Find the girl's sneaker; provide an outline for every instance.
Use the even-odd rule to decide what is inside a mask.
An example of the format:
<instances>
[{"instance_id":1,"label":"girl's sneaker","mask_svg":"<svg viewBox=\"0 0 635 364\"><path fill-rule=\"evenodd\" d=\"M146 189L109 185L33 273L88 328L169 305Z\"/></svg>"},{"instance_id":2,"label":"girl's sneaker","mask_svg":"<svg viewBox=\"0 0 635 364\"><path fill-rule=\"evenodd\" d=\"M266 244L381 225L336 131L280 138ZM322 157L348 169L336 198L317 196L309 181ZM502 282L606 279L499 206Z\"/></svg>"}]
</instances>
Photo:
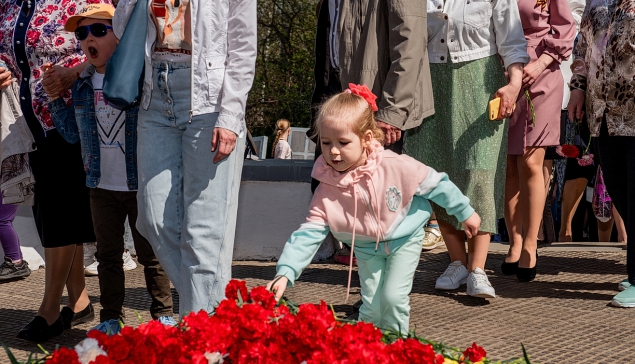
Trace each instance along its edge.
<instances>
[{"instance_id":1,"label":"girl's sneaker","mask_svg":"<svg viewBox=\"0 0 635 364\"><path fill-rule=\"evenodd\" d=\"M435 288L439 290L453 290L458 289L461 285L466 283L468 275L468 271L461 261L458 260L453 262L448 266L444 272L436 281Z\"/></svg>"},{"instance_id":2,"label":"girl's sneaker","mask_svg":"<svg viewBox=\"0 0 635 364\"><path fill-rule=\"evenodd\" d=\"M496 297L494 289L490 283L486 274L481 268L477 268L471 273L470 273L467 279L467 294L474 297L487 298L494 298Z\"/></svg>"},{"instance_id":3,"label":"girl's sneaker","mask_svg":"<svg viewBox=\"0 0 635 364\"><path fill-rule=\"evenodd\" d=\"M422 247L423 251L428 251L433 249L444 244L444 240L442 234L438 228L430 227L424 227L425 235L423 240Z\"/></svg>"},{"instance_id":4,"label":"girl's sneaker","mask_svg":"<svg viewBox=\"0 0 635 364\"><path fill-rule=\"evenodd\" d=\"M30 276L31 271L26 260L22 259L19 263L13 263L12 259L8 257L4 257L4 262L0 266L0 281L8 280Z\"/></svg>"}]
</instances>

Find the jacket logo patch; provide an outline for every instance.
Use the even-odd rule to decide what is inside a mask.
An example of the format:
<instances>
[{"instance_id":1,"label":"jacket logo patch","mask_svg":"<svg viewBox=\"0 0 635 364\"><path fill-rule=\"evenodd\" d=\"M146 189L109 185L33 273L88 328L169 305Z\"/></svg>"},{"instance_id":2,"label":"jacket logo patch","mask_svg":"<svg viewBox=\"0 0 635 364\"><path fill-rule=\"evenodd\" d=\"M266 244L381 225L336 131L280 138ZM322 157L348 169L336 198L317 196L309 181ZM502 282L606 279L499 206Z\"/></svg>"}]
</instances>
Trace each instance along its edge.
<instances>
[{"instance_id":1,"label":"jacket logo patch","mask_svg":"<svg viewBox=\"0 0 635 364\"><path fill-rule=\"evenodd\" d=\"M386 203L389 210L395 212L401 204L402 198L400 191L394 186L391 186L386 192Z\"/></svg>"}]
</instances>

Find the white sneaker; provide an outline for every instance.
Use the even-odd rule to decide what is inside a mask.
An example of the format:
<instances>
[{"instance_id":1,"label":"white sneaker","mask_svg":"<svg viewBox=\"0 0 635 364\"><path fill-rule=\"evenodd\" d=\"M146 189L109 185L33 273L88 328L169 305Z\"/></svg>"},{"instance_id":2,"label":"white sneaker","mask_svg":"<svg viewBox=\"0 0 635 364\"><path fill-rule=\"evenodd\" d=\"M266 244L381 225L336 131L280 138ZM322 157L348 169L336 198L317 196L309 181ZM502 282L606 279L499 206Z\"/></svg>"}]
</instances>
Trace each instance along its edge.
<instances>
[{"instance_id":1,"label":"white sneaker","mask_svg":"<svg viewBox=\"0 0 635 364\"><path fill-rule=\"evenodd\" d=\"M85 243L83 246L83 259L84 271L86 276L97 276L97 269L98 263L95 258L95 254L97 250L96 247L96 243Z\"/></svg>"},{"instance_id":2,"label":"white sneaker","mask_svg":"<svg viewBox=\"0 0 635 364\"><path fill-rule=\"evenodd\" d=\"M494 289L490 283L486 274L481 268L476 268L473 272L469 274L467 281L467 294L474 297L487 298L494 298L496 297Z\"/></svg>"},{"instance_id":3,"label":"white sneaker","mask_svg":"<svg viewBox=\"0 0 635 364\"><path fill-rule=\"evenodd\" d=\"M123 260L123 265L124 271L132 270L136 268L138 266L137 265L132 258L130 252L126 250L122 256Z\"/></svg>"},{"instance_id":4,"label":"white sneaker","mask_svg":"<svg viewBox=\"0 0 635 364\"><path fill-rule=\"evenodd\" d=\"M462 263L463 262L457 260L449 265L444 272L436 281L435 288L439 290L454 290L460 287L460 285L465 284L468 276L468 272L466 268Z\"/></svg>"}]
</instances>

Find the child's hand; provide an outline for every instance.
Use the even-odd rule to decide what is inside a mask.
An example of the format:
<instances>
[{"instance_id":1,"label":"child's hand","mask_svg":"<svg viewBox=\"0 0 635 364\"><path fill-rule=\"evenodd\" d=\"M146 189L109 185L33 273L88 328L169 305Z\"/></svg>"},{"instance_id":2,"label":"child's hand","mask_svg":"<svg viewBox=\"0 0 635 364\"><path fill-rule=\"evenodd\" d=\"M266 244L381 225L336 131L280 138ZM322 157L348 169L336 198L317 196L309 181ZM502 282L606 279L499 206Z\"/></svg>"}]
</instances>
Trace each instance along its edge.
<instances>
[{"instance_id":1,"label":"child's hand","mask_svg":"<svg viewBox=\"0 0 635 364\"><path fill-rule=\"evenodd\" d=\"M479 215L475 212L468 218L468 219L463 222L462 221L462 226L465 233L468 238L471 238L477 235L478 232L481 224L481 219Z\"/></svg>"},{"instance_id":2,"label":"child's hand","mask_svg":"<svg viewBox=\"0 0 635 364\"><path fill-rule=\"evenodd\" d=\"M266 289L270 291L274 292L274 296L277 302L278 301L282 298L288 283L288 278L284 276L277 276L276 278L267 284ZM480 218L479 221L480 223Z\"/></svg>"}]
</instances>

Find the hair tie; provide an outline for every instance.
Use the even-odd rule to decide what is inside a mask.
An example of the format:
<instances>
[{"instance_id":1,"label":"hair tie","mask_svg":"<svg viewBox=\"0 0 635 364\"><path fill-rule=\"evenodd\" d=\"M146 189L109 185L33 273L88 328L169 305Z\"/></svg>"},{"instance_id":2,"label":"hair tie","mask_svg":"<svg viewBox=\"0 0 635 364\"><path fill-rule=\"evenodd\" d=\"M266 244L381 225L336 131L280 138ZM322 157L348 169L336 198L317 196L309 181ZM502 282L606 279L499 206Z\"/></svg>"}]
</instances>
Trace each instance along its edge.
<instances>
[{"instance_id":1,"label":"hair tie","mask_svg":"<svg viewBox=\"0 0 635 364\"><path fill-rule=\"evenodd\" d=\"M349 83L349 88L344 91L344 92L353 94L361 97L365 99L368 103L371 108L373 112L379 111L375 101L377 96L373 94L371 90L365 85L360 85Z\"/></svg>"}]
</instances>

